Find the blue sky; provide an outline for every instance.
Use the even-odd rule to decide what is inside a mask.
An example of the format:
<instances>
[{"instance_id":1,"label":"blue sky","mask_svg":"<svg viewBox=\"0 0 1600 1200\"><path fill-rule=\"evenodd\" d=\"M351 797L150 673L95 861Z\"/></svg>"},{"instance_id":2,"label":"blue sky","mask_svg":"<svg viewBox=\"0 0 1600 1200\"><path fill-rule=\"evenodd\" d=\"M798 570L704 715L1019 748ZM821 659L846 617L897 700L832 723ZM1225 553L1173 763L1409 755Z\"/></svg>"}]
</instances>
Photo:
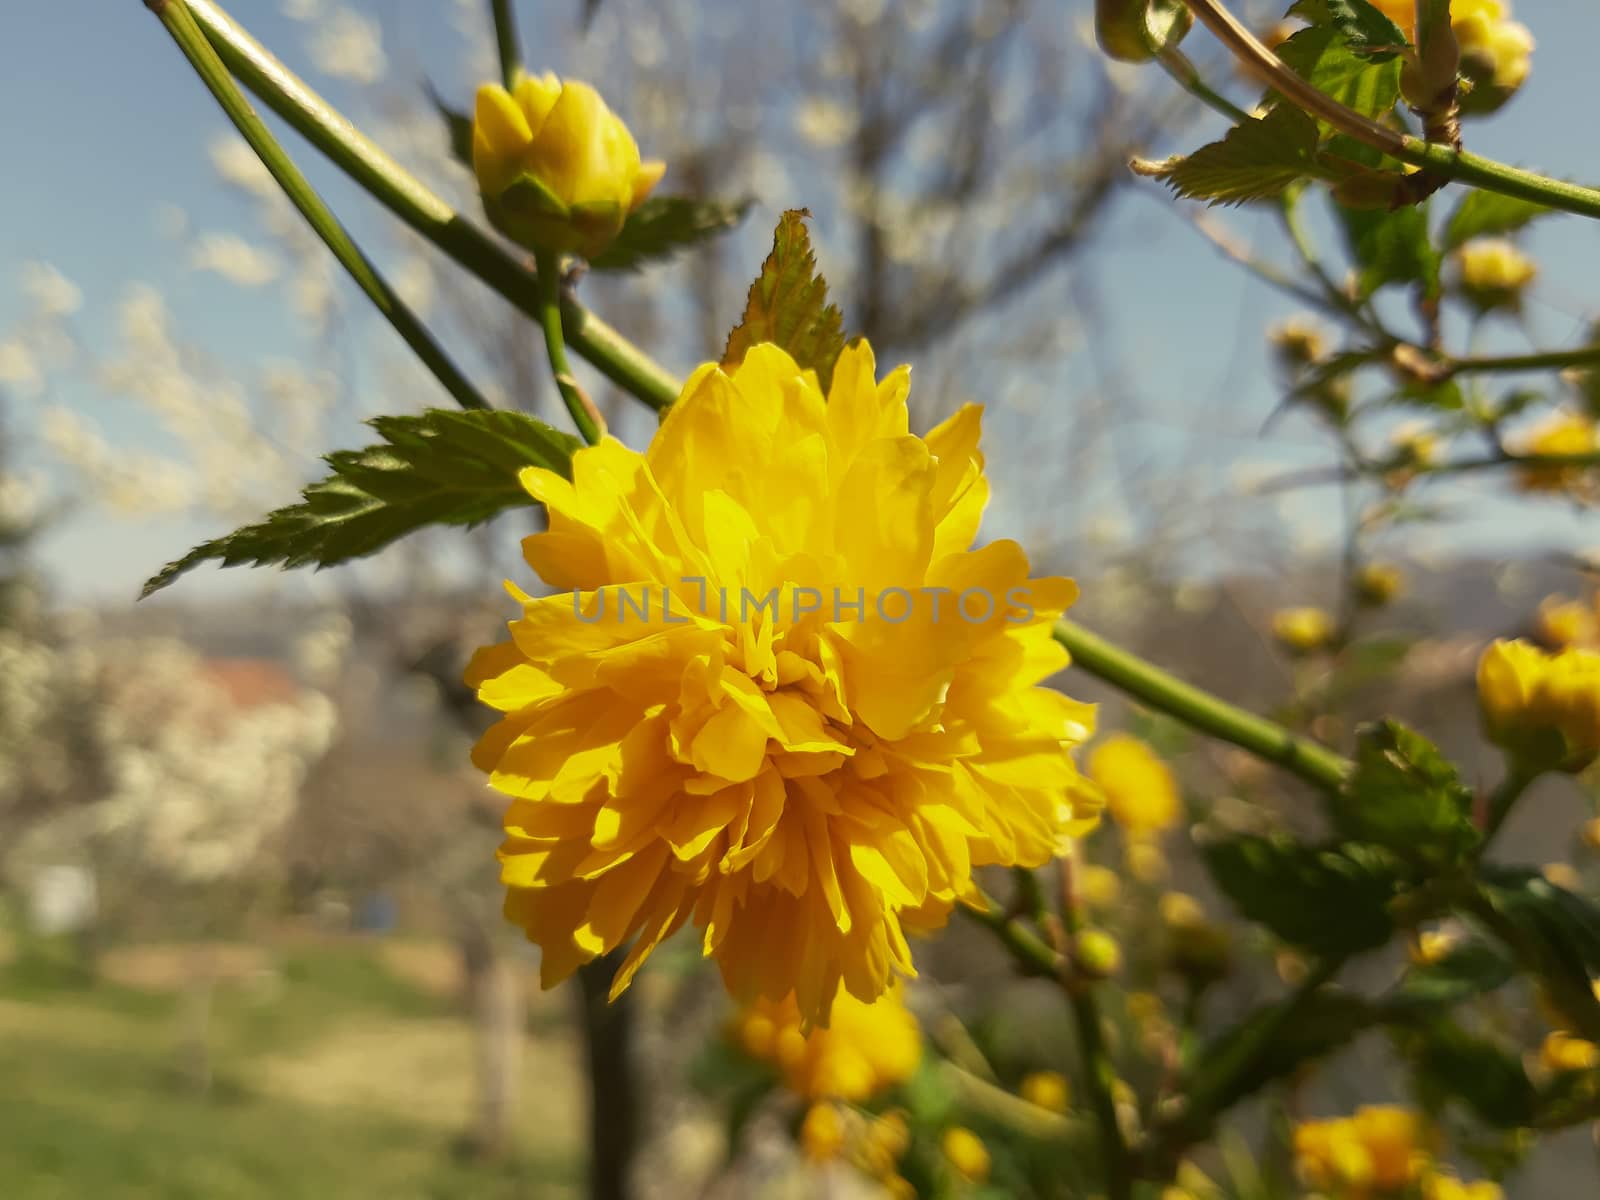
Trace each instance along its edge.
<instances>
[{"instance_id":1,"label":"blue sky","mask_svg":"<svg viewBox=\"0 0 1600 1200\"><path fill-rule=\"evenodd\" d=\"M311 349L276 288L246 290L189 266L180 247L160 232L163 210L180 204L191 228L256 235L252 205L219 183L206 148L226 124L154 18L139 3L22 5L9 15L0 93L9 168L0 200L0 339L23 310L14 282L23 262L48 260L81 287L86 299L74 331L89 346L115 339L116 300L132 283L150 282L163 292L185 335L223 362L306 357ZM1130 382L1149 400L1131 433L1149 470L1168 469L1193 452L1199 422L1215 470L1229 461L1326 462L1326 444L1295 418L1261 439L1258 425L1276 400L1260 338L1266 323L1293 310L1268 289L1225 265L1187 226L1163 191L1152 183L1135 188L1108 229L1094 266L1119 358L1138 367ZM1591 99L1593 46L1600 44L1600 4L1521 0L1515 12L1539 38L1531 81L1503 115L1468 127L1473 149L1563 176L1600 178ZM62 521L41 544L41 560L62 594L126 598L155 566L220 529L188 517L133 521L87 510ZM1600 276L1600 237L1579 218L1561 218L1536 227L1528 242L1544 270L1529 316L1541 340L1560 345L1600 309L1591 281ZM434 0L355 4L381 16L389 86L430 77L454 95L467 96L463 42L451 23L454 6ZM320 72L306 46L307 29L275 1L234 5L235 14L291 66L357 119L374 115L374 91ZM1591 528L1562 508L1494 505L1456 535L1461 545L1546 542L1584 546ZM141 410L80 380L43 398L93 415L113 445L162 451L171 447ZM390 222L302 145L288 141L297 158L359 237L375 248L385 244ZM343 359L347 386L378 386L365 368L361 342ZM1334 493L1322 491L1286 502L1309 521L1333 507ZM12 396L7 425L29 435L37 402ZM1027 513L1028 496L996 489L1000 517ZM771 211L806 201L806 197L762 197ZM1488 344L1525 345L1514 330L1502 330ZM532 5L524 5L529 44L539 44ZM1252 232L1254 218L1228 215L1235 229ZM746 229L753 260L766 235ZM1255 89L1234 84L1231 94L1245 101ZM1088 371L1079 353L1063 369ZM609 0L622 16L631 12L626 0ZM568 21L576 3L554 7ZM1262 246L1277 247L1262 223Z\"/></svg>"}]
</instances>

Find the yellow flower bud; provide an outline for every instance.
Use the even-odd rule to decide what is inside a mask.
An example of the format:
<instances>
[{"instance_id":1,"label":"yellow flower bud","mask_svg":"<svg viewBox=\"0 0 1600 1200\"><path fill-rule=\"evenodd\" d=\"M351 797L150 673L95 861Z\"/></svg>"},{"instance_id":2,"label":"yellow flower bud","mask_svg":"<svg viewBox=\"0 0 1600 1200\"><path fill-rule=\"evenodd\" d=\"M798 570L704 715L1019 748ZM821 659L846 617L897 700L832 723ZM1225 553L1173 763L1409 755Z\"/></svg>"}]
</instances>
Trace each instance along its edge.
<instances>
[{"instance_id":1,"label":"yellow flower bud","mask_svg":"<svg viewBox=\"0 0 1600 1200\"><path fill-rule=\"evenodd\" d=\"M1335 630L1332 618L1322 609L1310 605L1279 610L1272 618L1272 634L1283 647L1295 654L1311 654L1326 648L1332 641Z\"/></svg>"},{"instance_id":2,"label":"yellow flower bud","mask_svg":"<svg viewBox=\"0 0 1600 1200\"><path fill-rule=\"evenodd\" d=\"M1466 17L1457 16L1453 23L1461 53L1461 73L1472 86L1463 90L1459 105L1464 114L1491 113L1506 103L1525 81L1531 70L1531 55L1536 43L1530 30L1519 22L1471 15Z\"/></svg>"},{"instance_id":3,"label":"yellow flower bud","mask_svg":"<svg viewBox=\"0 0 1600 1200\"><path fill-rule=\"evenodd\" d=\"M1402 489L1423 468L1430 466L1438 460L1439 442L1437 436L1419 422L1406 422L1392 431L1391 440L1393 468L1384 475L1384 482L1392 489Z\"/></svg>"},{"instance_id":4,"label":"yellow flower bud","mask_svg":"<svg viewBox=\"0 0 1600 1200\"><path fill-rule=\"evenodd\" d=\"M1162 831L1177 822L1183 814L1177 782L1171 771L1146 743L1126 733L1115 733L1101 740L1090 752L1087 765L1089 774L1105 794L1107 807L1114 821L1133 837L1147 836Z\"/></svg>"},{"instance_id":5,"label":"yellow flower bud","mask_svg":"<svg viewBox=\"0 0 1600 1200\"><path fill-rule=\"evenodd\" d=\"M1104 979L1116 973L1120 968L1122 961L1122 952L1115 938L1105 931L1091 928L1080 931L1075 940L1073 960L1076 968L1085 976L1092 979Z\"/></svg>"},{"instance_id":6,"label":"yellow flower bud","mask_svg":"<svg viewBox=\"0 0 1600 1200\"><path fill-rule=\"evenodd\" d=\"M1165 856L1159 847L1146 840L1135 840L1126 847L1126 862L1130 873L1139 882L1150 885L1158 884L1166 879L1169 873L1169 866Z\"/></svg>"},{"instance_id":7,"label":"yellow flower bud","mask_svg":"<svg viewBox=\"0 0 1600 1200\"><path fill-rule=\"evenodd\" d=\"M1548 882L1565 890L1576 892L1582 890L1582 879L1576 869L1566 862L1551 862L1541 867L1541 873Z\"/></svg>"},{"instance_id":8,"label":"yellow flower bud","mask_svg":"<svg viewBox=\"0 0 1600 1200\"><path fill-rule=\"evenodd\" d=\"M1600 1047L1589 1041L1561 1032L1553 1032L1547 1036L1541 1047L1539 1059L1545 1070L1553 1074L1588 1071L1600 1067Z\"/></svg>"},{"instance_id":9,"label":"yellow flower bud","mask_svg":"<svg viewBox=\"0 0 1600 1200\"><path fill-rule=\"evenodd\" d=\"M1056 1071L1039 1071L1030 1073L1023 1078L1019 1091L1023 1099L1036 1106L1055 1113L1063 1113L1067 1111L1070 1101L1070 1089L1067 1079Z\"/></svg>"},{"instance_id":10,"label":"yellow flower bud","mask_svg":"<svg viewBox=\"0 0 1600 1200\"><path fill-rule=\"evenodd\" d=\"M1326 336L1319 325L1307 316L1295 316L1275 325L1269 330L1268 339L1281 365L1293 374L1328 357L1329 348Z\"/></svg>"},{"instance_id":11,"label":"yellow flower bud","mask_svg":"<svg viewBox=\"0 0 1600 1200\"><path fill-rule=\"evenodd\" d=\"M1504 238L1479 238L1464 244L1456 253L1461 291L1473 305L1482 311L1504 308L1518 308L1523 292L1538 274L1538 267L1514 242Z\"/></svg>"},{"instance_id":12,"label":"yellow flower bud","mask_svg":"<svg viewBox=\"0 0 1600 1200\"><path fill-rule=\"evenodd\" d=\"M1578 412L1558 412L1516 441L1515 449L1518 454L1555 456L1594 454L1600 451L1600 427L1592 417ZM1600 470L1591 465L1525 465L1517 470L1517 486L1522 492L1563 494L1580 501L1594 501L1600 493Z\"/></svg>"},{"instance_id":13,"label":"yellow flower bud","mask_svg":"<svg viewBox=\"0 0 1600 1200\"><path fill-rule=\"evenodd\" d=\"M1121 880L1117 873L1109 868L1096 864L1089 864L1080 868L1076 874L1081 898L1091 908L1102 911L1114 908L1120 896Z\"/></svg>"},{"instance_id":14,"label":"yellow flower bud","mask_svg":"<svg viewBox=\"0 0 1600 1200\"><path fill-rule=\"evenodd\" d=\"M1600 649L1600 618L1592 605L1560 596L1549 596L1541 603L1537 618L1537 632L1540 639L1547 647L1558 649L1569 647Z\"/></svg>"},{"instance_id":15,"label":"yellow flower bud","mask_svg":"<svg viewBox=\"0 0 1600 1200\"><path fill-rule=\"evenodd\" d=\"M1382 607L1395 599L1404 591L1404 578L1398 567L1391 564L1373 562L1365 564L1357 571L1353 583L1357 596L1364 604L1374 607Z\"/></svg>"},{"instance_id":16,"label":"yellow flower bud","mask_svg":"<svg viewBox=\"0 0 1600 1200\"><path fill-rule=\"evenodd\" d=\"M485 84L478 90L473 125L473 163L487 214L498 229L528 247L594 257L616 236L629 212L639 205L663 175L666 166L658 161L642 162L634 137L591 85L547 75L521 77L513 94L496 84Z\"/></svg>"},{"instance_id":17,"label":"yellow flower bud","mask_svg":"<svg viewBox=\"0 0 1600 1200\"><path fill-rule=\"evenodd\" d=\"M826 1162L837 1158L843 1149L845 1138L844 1122L838 1108L831 1103L824 1102L811 1105L806 1113L800 1128L799 1139L806 1156L814 1161Z\"/></svg>"},{"instance_id":18,"label":"yellow flower bud","mask_svg":"<svg viewBox=\"0 0 1600 1200\"><path fill-rule=\"evenodd\" d=\"M1192 14L1181 0L1096 0L1095 19L1096 37L1103 51L1111 58L1131 62L1147 62L1164 48L1177 46L1192 25Z\"/></svg>"},{"instance_id":19,"label":"yellow flower bud","mask_svg":"<svg viewBox=\"0 0 1600 1200\"><path fill-rule=\"evenodd\" d=\"M1449 957L1461 940L1459 934L1453 930L1425 930L1420 933L1416 943L1410 952L1411 962L1421 966L1435 965Z\"/></svg>"},{"instance_id":20,"label":"yellow flower bud","mask_svg":"<svg viewBox=\"0 0 1600 1200\"><path fill-rule=\"evenodd\" d=\"M1600 750L1600 653L1569 649L1550 655L1528 642L1498 640L1480 658L1477 676L1480 707L1487 736L1531 769L1583 770Z\"/></svg>"},{"instance_id":21,"label":"yellow flower bud","mask_svg":"<svg viewBox=\"0 0 1600 1200\"><path fill-rule=\"evenodd\" d=\"M1465 1183L1452 1175L1435 1173L1425 1176L1422 1182L1422 1200L1503 1200L1503 1190L1492 1181L1482 1180Z\"/></svg>"},{"instance_id":22,"label":"yellow flower bud","mask_svg":"<svg viewBox=\"0 0 1600 1200\"><path fill-rule=\"evenodd\" d=\"M965 1180L977 1183L985 1181L988 1177L991 1165L991 1159L988 1150L980 1138L970 1130L957 1125L945 1131L942 1140L943 1153L950 1164Z\"/></svg>"}]
</instances>

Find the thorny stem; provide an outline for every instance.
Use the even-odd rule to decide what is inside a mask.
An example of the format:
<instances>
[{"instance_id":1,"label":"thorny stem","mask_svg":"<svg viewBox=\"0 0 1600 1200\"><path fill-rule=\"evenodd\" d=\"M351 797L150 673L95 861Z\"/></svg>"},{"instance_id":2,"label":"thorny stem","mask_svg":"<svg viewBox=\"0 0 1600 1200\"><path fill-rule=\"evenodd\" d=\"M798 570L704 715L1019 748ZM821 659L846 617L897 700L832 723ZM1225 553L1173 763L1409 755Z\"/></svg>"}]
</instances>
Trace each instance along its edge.
<instances>
[{"instance_id":1,"label":"thorny stem","mask_svg":"<svg viewBox=\"0 0 1600 1200\"><path fill-rule=\"evenodd\" d=\"M1430 169L1442 182L1457 181L1591 218L1600 218L1600 190L1560 181L1389 128L1344 105L1304 80L1248 30L1219 0L1185 0L1192 11L1253 75L1297 106L1335 128L1403 162Z\"/></svg>"},{"instance_id":2,"label":"thorny stem","mask_svg":"<svg viewBox=\"0 0 1600 1200\"><path fill-rule=\"evenodd\" d=\"M533 319L539 313L539 291L536 277L487 232L468 221L361 132L239 26L214 0L188 0L187 7L225 64L245 86L398 218ZM589 310L569 300L561 305L565 341L617 386L653 408L664 409L676 399L681 382Z\"/></svg>"},{"instance_id":3,"label":"thorny stem","mask_svg":"<svg viewBox=\"0 0 1600 1200\"><path fill-rule=\"evenodd\" d=\"M561 274L558 254L541 250L536 254L536 266L541 289L539 319L554 380L577 429L588 444L595 445L603 434L603 426L594 410L572 375L564 344L560 308Z\"/></svg>"},{"instance_id":4,"label":"thorny stem","mask_svg":"<svg viewBox=\"0 0 1600 1200\"><path fill-rule=\"evenodd\" d=\"M1177 718L1196 729L1233 744L1283 768L1325 792L1338 791L1351 765L1330 748L1299 736L1272 721L1238 707L1184 681L1068 620L1061 620L1055 627L1054 636L1072 655L1073 664L1128 693L1145 704Z\"/></svg>"},{"instance_id":5,"label":"thorny stem","mask_svg":"<svg viewBox=\"0 0 1600 1200\"><path fill-rule=\"evenodd\" d=\"M148 6L154 11L211 94L299 212L382 315L463 409L486 409L490 407L360 249L279 144L237 87L183 0L148 0Z\"/></svg>"}]
</instances>

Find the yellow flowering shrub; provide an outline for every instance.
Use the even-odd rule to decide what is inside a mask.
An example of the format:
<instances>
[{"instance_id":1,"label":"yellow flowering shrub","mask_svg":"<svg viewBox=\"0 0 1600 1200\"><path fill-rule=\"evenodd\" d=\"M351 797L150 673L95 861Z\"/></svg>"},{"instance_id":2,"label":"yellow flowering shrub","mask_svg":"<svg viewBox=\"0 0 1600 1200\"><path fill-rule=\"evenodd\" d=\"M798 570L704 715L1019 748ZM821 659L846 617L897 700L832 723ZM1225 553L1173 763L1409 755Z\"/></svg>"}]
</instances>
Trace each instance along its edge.
<instances>
[{"instance_id":1,"label":"yellow flowering shrub","mask_svg":"<svg viewBox=\"0 0 1600 1200\"><path fill-rule=\"evenodd\" d=\"M1572 771L1581 770L1600 752L1600 653L1571 649L1551 654L1528 642L1499 640L1487 647L1479 661L1477 676L1479 703L1488 737L1531 765Z\"/></svg>"},{"instance_id":2,"label":"yellow flowering shrub","mask_svg":"<svg viewBox=\"0 0 1600 1200\"><path fill-rule=\"evenodd\" d=\"M501 855L507 914L542 947L545 986L632 938L635 944L614 984L618 992L661 939L692 922L737 998L796 996L806 1018L824 1023L840 983L864 1002L883 994L894 971L913 973L905 924L941 924L981 864L1037 866L1051 859L1063 836L1092 824L1097 803L1068 754L1092 729L1093 710L1039 684L1067 663L1050 627L1077 592L1066 578L1031 579L1022 548L1006 540L970 550L988 493L979 445L980 408L969 404L922 438L908 434L906 367L878 380L871 347L859 341L840 356L828 394L781 349L757 344L731 372L711 363L695 372L643 455L610 438L573 455L572 479L535 467L521 475L528 492L549 508L549 530L524 541L526 560L558 594L537 599L511 588L524 614L511 624L512 641L480 650L466 674L482 701L505 714L473 751L492 785L512 798Z\"/></svg>"},{"instance_id":3,"label":"yellow flowering shrub","mask_svg":"<svg viewBox=\"0 0 1600 1200\"><path fill-rule=\"evenodd\" d=\"M484 84L477 93L472 136L473 164L487 212L501 229L531 247L594 256L616 236L629 212L639 205L663 175L665 163L642 160L633 135L590 84L547 75L523 75L512 93L497 84Z\"/></svg>"}]
</instances>

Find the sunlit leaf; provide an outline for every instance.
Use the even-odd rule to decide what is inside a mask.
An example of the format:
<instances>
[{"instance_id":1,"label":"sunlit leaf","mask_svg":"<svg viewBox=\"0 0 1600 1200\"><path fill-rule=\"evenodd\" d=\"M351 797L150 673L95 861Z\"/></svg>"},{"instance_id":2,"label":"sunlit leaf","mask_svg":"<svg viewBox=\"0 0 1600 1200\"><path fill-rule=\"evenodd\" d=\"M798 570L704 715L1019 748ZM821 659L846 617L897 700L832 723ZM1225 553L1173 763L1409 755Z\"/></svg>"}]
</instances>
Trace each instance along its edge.
<instances>
[{"instance_id":1,"label":"sunlit leaf","mask_svg":"<svg viewBox=\"0 0 1600 1200\"><path fill-rule=\"evenodd\" d=\"M1274 198L1298 180L1316 171L1317 122L1295 107L1280 104L1263 118L1246 120L1229 131L1222 140L1203 146L1188 156L1171 159L1162 164L1140 167L1141 172L1166 181L1180 197L1207 201L1212 204L1239 204Z\"/></svg>"},{"instance_id":2,"label":"sunlit leaf","mask_svg":"<svg viewBox=\"0 0 1600 1200\"><path fill-rule=\"evenodd\" d=\"M740 363L751 346L768 341L787 351L801 367L814 368L825 390L844 342L841 310L827 300L826 281L818 274L805 223L808 210L791 210L784 212L775 231L773 248L750 288L743 316L728 338L722 361L727 368Z\"/></svg>"},{"instance_id":3,"label":"sunlit leaf","mask_svg":"<svg viewBox=\"0 0 1600 1200\"><path fill-rule=\"evenodd\" d=\"M680 196L651 196L629 215L620 232L607 248L588 262L591 269L599 271L635 270L649 262L664 259L683 249L733 228L744 216L752 203L748 200L731 203Z\"/></svg>"}]
</instances>

